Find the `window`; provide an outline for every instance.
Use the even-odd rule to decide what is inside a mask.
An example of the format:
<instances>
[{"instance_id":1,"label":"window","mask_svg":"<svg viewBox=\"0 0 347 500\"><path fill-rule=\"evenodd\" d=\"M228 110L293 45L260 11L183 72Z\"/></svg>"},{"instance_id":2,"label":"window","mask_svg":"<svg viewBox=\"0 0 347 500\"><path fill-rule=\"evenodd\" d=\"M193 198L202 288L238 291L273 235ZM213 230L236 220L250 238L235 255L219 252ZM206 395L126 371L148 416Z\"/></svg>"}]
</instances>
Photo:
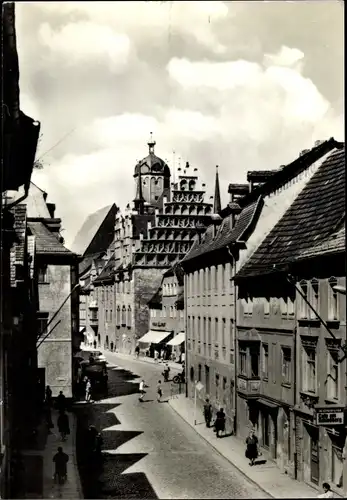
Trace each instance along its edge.
<instances>
[{"instance_id":1,"label":"window","mask_svg":"<svg viewBox=\"0 0 347 500\"><path fill-rule=\"evenodd\" d=\"M214 288L217 294L218 288L218 266L214 266Z\"/></svg>"},{"instance_id":2,"label":"window","mask_svg":"<svg viewBox=\"0 0 347 500\"><path fill-rule=\"evenodd\" d=\"M211 267L207 268L207 289L209 293L211 290L211 268L209 268Z\"/></svg>"},{"instance_id":3,"label":"window","mask_svg":"<svg viewBox=\"0 0 347 500\"><path fill-rule=\"evenodd\" d=\"M207 328L206 317L204 317L203 320L203 339L204 343L207 343Z\"/></svg>"},{"instance_id":4,"label":"window","mask_svg":"<svg viewBox=\"0 0 347 500\"><path fill-rule=\"evenodd\" d=\"M188 339L191 339L191 333L192 333L190 328L191 328L190 316L188 316L187 326L188 328Z\"/></svg>"},{"instance_id":5,"label":"window","mask_svg":"<svg viewBox=\"0 0 347 500\"><path fill-rule=\"evenodd\" d=\"M208 318L208 344L211 345L211 322L212 324L211 318Z\"/></svg>"},{"instance_id":6,"label":"window","mask_svg":"<svg viewBox=\"0 0 347 500\"><path fill-rule=\"evenodd\" d=\"M282 382L288 384L292 383L291 382L291 349L288 347L282 347Z\"/></svg>"},{"instance_id":7,"label":"window","mask_svg":"<svg viewBox=\"0 0 347 500\"><path fill-rule=\"evenodd\" d=\"M80 318L81 320L85 320L86 318L86 310L80 310Z\"/></svg>"},{"instance_id":8,"label":"window","mask_svg":"<svg viewBox=\"0 0 347 500\"><path fill-rule=\"evenodd\" d=\"M288 303L287 301L288 309L287 307L288 315L291 317L293 317L295 313L294 297L288 297Z\"/></svg>"},{"instance_id":9,"label":"window","mask_svg":"<svg viewBox=\"0 0 347 500\"><path fill-rule=\"evenodd\" d=\"M41 265L38 269L38 283L48 283L48 275L47 270L48 272L48 266L46 265Z\"/></svg>"},{"instance_id":10,"label":"window","mask_svg":"<svg viewBox=\"0 0 347 500\"><path fill-rule=\"evenodd\" d=\"M344 487L343 486L343 443L339 443L335 437L331 436L332 443L331 448L331 458L332 456L331 465L331 482L340 488Z\"/></svg>"},{"instance_id":11,"label":"window","mask_svg":"<svg viewBox=\"0 0 347 500\"><path fill-rule=\"evenodd\" d=\"M251 377L258 378L259 376L259 359L260 357L259 346L251 346L250 349L251 372Z\"/></svg>"},{"instance_id":12,"label":"window","mask_svg":"<svg viewBox=\"0 0 347 500\"><path fill-rule=\"evenodd\" d=\"M219 327L218 318L215 318L215 329L213 337L214 344L218 344L219 342Z\"/></svg>"},{"instance_id":13,"label":"window","mask_svg":"<svg viewBox=\"0 0 347 500\"><path fill-rule=\"evenodd\" d=\"M223 384L222 388L223 386L223 391L225 391L227 387L227 378L225 377L223 377Z\"/></svg>"},{"instance_id":14,"label":"window","mask_svg":"<svg viewBox=\"0 0 347 500\"><path fill-rule=\"evenodd\" d=\"M247 316L251 316L253 312L253 302L252 297L248 296L247 298L243 299L244 315Z\"/></svg>"},{"instance_id":15,"label":"window","mask_svg":"<svg viewBox=\"0 0 347 500\"><path fill-rule=\"evenodd\" d=\"M264 314L265 316L269 316L270 312L270 299L266 297L263 299L264 307Z\"/></svg>"},{"instance_id":16,"label":"window","mask_svg":"<svg viewBox=\"0 0 347 500\"><path fill-rule=\"evenodd\" d=\"M122 325L125 326L126 326L126 309L124 305L122 308Z\"/></svg>"},{"instance_id":17,"label":"window","mask_svg":"<svg viewBox=\"0 0 347 500\"><path fill-rule=\"evenodd\" d=\"M240 343L239 348L239 356L240 374L246 376L247 376L247 350L246 346Z\"/></svg>"},{"instance_id":18,"label":"window","mask_svg":"<svg viewBox=\"0 0 347 500\"><path fill-rule=\"evenodd\" d=\"M49 314L44 312L38 312L37 315L37 338L42 337L44 337L48 332L48 318Z\"/></svg>"},{"instance_id":19,"label":"window","mask_svg":"<svg viewBox=\"0 0 347 500\"><path fill-rule=\"evenodd\" d=\"M310 302L314 310L315 311L310 308L309 309L309 314L311 319L318 319L314 311L318 312L319 312L319 283L317 279L312 279L311 282L311 293Z\"/></svg>"},{"instance_id":20,"label":"window","mask_svg":"<svg viewBox=\"0 0 347 500\"><path fill-rule=\"evenodd\" d=\"M132 325L132 313L131 306L128 306L127 317L128 315L127 320L127 326L130 328Z\"/></svg>"},{"instance_id":21,"label":"window","mask_svg":"<svg viewBox=\"0 0 347 500\"><path fill-rule=\"evenodd\" d=\"M308 300L308 289L307 282L305 281L301 281L300 284L301 292L303 296L300 297L300 306L299 317L303 319L307 319L308 315L308 305L306 301Z\"/></svg>"},{"instance_id":22,"label":"window","mask_svg":"<svg viewBox=\"0 0 347 500\"><path fill-rule=\"evenodd\" d=\"M267 379L268 377L268 371L269 367L268 363L269 357L269 348L268 344L262 344L262 373L263 377Z\"/></svg>"},{"instance_id":23,"label":"window","mask_svg":"<svg viewBox=\"0 0 347 500\"><path fill-rule=\"evenodd\" d=\"M227 275L226 268L225 264L222 264L222 289L224 293L226 289Z\"/></svg>"},{"instance_id":24,"label":"window","mask_svg":"<svg viewBox=\"0 0 347 500\"><path fill-rule=\"evenodd\" d=\"M200 363L198 366L198 381L201 382L202 366Z\"/></svg>"},{"instance_id":25,"label":"window","mask_svg":"<svg viewBox=\"0 0 347 500\"><path fill-rule=\"evenodd\" d=\"M316 394L316 350L313 348L306 348L304 354L304 366L303 373L304 377L303 384L304 391L310 392Z\"/></svg>"},{"instance_id":26,"label":"window","mask_svg":"<svg viewBox=\"0 0 347 500\"><path fill-rule=\"evenodd\" d=\"M116 324L119 325L120 325L121 319L121 313L120 306L117 306L116 315Z\"/></svg>"},{"instance_id":27,"label":"window","mask_svg":"<svg viewBox=\"0 0 347 500\"><path fill-rule=\"evenodd\" d=\"M338 353L330 351L328 355L327 386L327 400L339 400L339 372Z\"/></svg>"},{"instance_id":28,"label":"window","mask_svg":"<svg viewBox=\"0 0 347 500\"><path fill-rule=\"evenodd\" d=\"M338 305L338 292L333 288L338 285L337 284L337 280L334 276L329 279L328 302L328 319L331 320L338 320L339 316Z\"/></svg>"},{"instance_id":29,"label":"window","mask_svg":"<svg viewBox=\"0 0 347 500\"><path fill-rule=\"evenodd\" d=\"M280 300L281 315L283 316L287 316L288 312L288 306L287 297L281 297Z\"/></svg>"},{"instance_id":30,"label":"window","mask_svg":"<svg viewBox=\"0 0 347 500\"><path fill-rule=\"evenodd\" d=\"M222 347L226 347L226 321L224 317L222 320L222 334L221 339Z\"/></svg>"},{"instance_id":31,"label":"window","mask_svg":"<svg viewBox=\"0 0 347 500\"><path fill-rule=\"evenodd\" d=\"M201 324L201 319L199 315L197 318L197 327L198 335L198 339L201 343L202 339Z\"/></svg>"}]
</instances>

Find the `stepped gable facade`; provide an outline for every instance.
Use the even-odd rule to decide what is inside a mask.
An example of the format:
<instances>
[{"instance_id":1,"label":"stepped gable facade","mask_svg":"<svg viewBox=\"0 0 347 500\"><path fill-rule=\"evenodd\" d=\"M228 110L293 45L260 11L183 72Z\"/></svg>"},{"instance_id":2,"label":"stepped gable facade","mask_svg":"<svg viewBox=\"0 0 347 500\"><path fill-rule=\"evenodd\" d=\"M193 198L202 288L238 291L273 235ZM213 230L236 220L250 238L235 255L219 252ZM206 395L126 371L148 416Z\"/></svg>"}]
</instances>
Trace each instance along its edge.
<instances>
[{"instance_id":1,"label":"stepped gable facade","mask_svg":"<svg viewBox=\"0 0 347 500\"><path fill-rule=\"evenodd\" d=\"M151 138L148 143L149 153L145 158L136 164L134 173L135 187L135 197L132 204L129 203L124 211L118 211L115 219L114 238L109 248L114 264L113 269L108 271L108 277L100 275L95 283L97 297L99 320L98 331L100 336L99 343L103 347L124 352L133 352L138 340L148 331L150 321L148 303L160 285L163 273L184 257L191 247L198 226L206 227L213 207L204 200L205 193L204 186L200 187L196 168L191 168L187 162L185 169L180 169L176 183L171 183L171 173L167 163L155 154L155 141ZM110 299L112 292L108 281L111 277L114 282L115 303L112 311Z\"/></svg>"}]
</instances>

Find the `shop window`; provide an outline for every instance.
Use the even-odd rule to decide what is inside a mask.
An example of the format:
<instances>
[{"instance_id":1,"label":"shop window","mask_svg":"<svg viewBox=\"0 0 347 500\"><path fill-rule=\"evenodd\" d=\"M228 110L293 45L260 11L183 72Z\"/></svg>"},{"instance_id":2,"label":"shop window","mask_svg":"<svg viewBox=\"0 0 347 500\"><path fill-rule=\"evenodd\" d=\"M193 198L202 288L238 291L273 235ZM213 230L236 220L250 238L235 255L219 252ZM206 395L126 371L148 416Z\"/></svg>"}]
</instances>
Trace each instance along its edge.
<instances>
[{"instance_id":1,"label":"shop window","mask_svg":"<svg viewBox=\"0 0 347 500\"><path fill-rule=\"evenodd\" d=\"M329 279L328 302L328 319L331 320L338 320L339 318L338 301L338 292L333 288L337 286L337 280L334 276Z\"/></svg>"},{"instance_id":2,"label":"shop window","mask_svg":"<svg viewBox=\"0 0 347 500\"><path fill-rule=\"evenodd\" d=\"M282 382L286 384L290 384L291 382L291 349L288 347L282 347Z\"/></svg>"},{"instance_id":3,"label":"shop window","mask_svg":"<svg viewBox=\"0 0 347 500\"><path fill-rule=\"evenodd\" d=\"M340 441L333 436L331 436L331 482L338 487L341 488L343 487L343 444L339 442Z\"/></svg>"},{"instance_id":4,"label":"shop window","mask_svg":"<svg viewBox=\"0 0 347 500\"><path fill-rule=\"evenodd\" d=\"M339 400L339 372L338 353L336 352L330 351L328 355L327 386L327 400Z\"/></svg>"},{"instance_id":5,"label":"shop window","mask_svg":"<svg viewBox=\"0 0 347 500\"><path fill-rule=\"evenodd\" d=\"M268 344L262 344L262 374L265 379L268 379L269 366L268 362L269 358L269 348Z\"/></svg>"},{"instance_id":6,"label":"shop window","mask_svg":"<svg viewBox=\"0 0 347 500\"><path fill-rule=\"evenodd\" d=\"M303 296L304 297L300 296L300 300L299 305L300 303L299 312L299 318L303 319L307 319L308 317L308 305L306 301L308 301L308 286L306 281L302 280L300 283L300 288Z\"/></svg>"},{"instance_id":7,"label":"shop window","mask_svg":"<svg viewBox=\"0 0 347 500\"><path fill-rule=\"evenodd\" d=\"M303 355L303 389L305 392L316 393L317 380L316 369L316 349L312 348L305 348Z\"/></svg>"}]
</instances>

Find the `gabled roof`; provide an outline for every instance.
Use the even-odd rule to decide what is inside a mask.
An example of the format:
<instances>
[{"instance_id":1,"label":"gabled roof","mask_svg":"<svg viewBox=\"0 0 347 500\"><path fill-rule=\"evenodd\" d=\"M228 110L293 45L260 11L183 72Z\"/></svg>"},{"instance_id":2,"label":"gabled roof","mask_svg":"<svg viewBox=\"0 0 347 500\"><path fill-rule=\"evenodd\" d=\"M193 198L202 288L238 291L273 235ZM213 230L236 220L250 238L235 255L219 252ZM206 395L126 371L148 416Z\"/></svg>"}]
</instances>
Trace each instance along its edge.
<instances>
[{"instance_id":1,"label":"gabled roof","mask_svg":"<svg viewBox=\"0 0 347 500\"><path fill-rule=\"evenodd\" d=\"M57 254L61 255L63 254L73 256L74 254L66 248L59 241L55 234L51 233L47 227L41 222L28 221L28 226L33 236L35 236L36 246L36 254Z\"/></svg>"},{"instance_id":2,"label":"gabled roof","mask_svg":"<svg viewBox=\"0 0 347 500\"><path fill-rule=\"evenodd\" d=\"M104 252L98 252L98 253L91 255L89 255L82 260L79 264L79 275L81 276L87 272L92 266L93 260L98 259L100 259L104 254Z\"/></svg>"},{"instance_id":3,"label":"gabled roof","mask_svg":"<svg viewBox=\"0 0 347 500\"><path fill-rule=\"evenodd\" d=\"M181 262L184 263L211 252L221 249L234 242L238 241L242 241L244 235L259 213L262 207L263 201L260 196L259 199L244 208L241 213L234 227L232 227L232 215L230 215L224 219L219 227L209 226L200 241L196 239L191 250Z\"/></svg>"},{"instance_id":4,"label":"gabled roof","mask_svg":"<svg viewBox=\"0 0 347 500\"><path fill-rule=\"evenodd\" d=\"M89 253L93 253L100 252L108 248L112 241L114 233L114 222L110 221L109 227L105 228L107 234L103 235L100 235L100 242L97 242L96 248L91 248L93 241L97 239L98 234L109 215L112 220L111 212L115 213L117 209L116 205L112 204L104 207L89 215L78 232L71 246L71 250L77 254L84 255L89 255Z\"/></svg>"},{"instance_id":5,"label":"gabled roof","mask_svg":"<svg viewBox=\"0 0 347 500\"><path fill-rule=\"evenodd\" d=\"M294 261L306 252L307 257L316 245L325 245L330 238L340 227L345 215L345 149L339 149L328 156L302 190L288 210L241 269L235 279L239 279L259 275L270 274L275 268L279 271L285 268L287 264Z\"/></svg>"},{"instance_id":6,"label":"gabled roof","mask_svg":"<svg viewBox=\"0 0 347 500\"><path fill-rule=\"evenodd\" d=\"M340 228L326 239L317 245L311 248L306 249L299 254L297 260L304 260L322 256L334 255L346 252L346 244L345 223L345 219Z\"/></svg>"},{"instance_id":7,"label":"gabled roof","mask_svg":"<svg viewBox=\"0 0 347 500\"><path fill-rule=\"evenodd\" d=\"M114 253L106 263L98 277L93 281L94 286L95 285L100 284L107 281L107 282L113 279L115 272L115 257Z\"/></svg>"}]
</instances>

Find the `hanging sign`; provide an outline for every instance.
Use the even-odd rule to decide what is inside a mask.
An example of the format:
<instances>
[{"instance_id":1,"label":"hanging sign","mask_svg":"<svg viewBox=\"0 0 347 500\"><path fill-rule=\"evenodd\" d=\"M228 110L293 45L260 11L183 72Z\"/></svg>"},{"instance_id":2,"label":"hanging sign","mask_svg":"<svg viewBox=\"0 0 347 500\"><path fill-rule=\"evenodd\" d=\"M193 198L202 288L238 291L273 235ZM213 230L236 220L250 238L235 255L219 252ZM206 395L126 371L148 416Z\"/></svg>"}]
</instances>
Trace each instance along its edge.
<instances>
[{"instance_id":1,"label":"hanging sign","mask_svg":"<svg viewBox=\"0 0 347 500\"><path fill-rule=\"evenodd\" d=\"M316 408L316 421L317 425L323 426L332 425L330 426L343 425L344 423L344 407L326 407L324 408Z\"/></svg>"}]
</instances>

